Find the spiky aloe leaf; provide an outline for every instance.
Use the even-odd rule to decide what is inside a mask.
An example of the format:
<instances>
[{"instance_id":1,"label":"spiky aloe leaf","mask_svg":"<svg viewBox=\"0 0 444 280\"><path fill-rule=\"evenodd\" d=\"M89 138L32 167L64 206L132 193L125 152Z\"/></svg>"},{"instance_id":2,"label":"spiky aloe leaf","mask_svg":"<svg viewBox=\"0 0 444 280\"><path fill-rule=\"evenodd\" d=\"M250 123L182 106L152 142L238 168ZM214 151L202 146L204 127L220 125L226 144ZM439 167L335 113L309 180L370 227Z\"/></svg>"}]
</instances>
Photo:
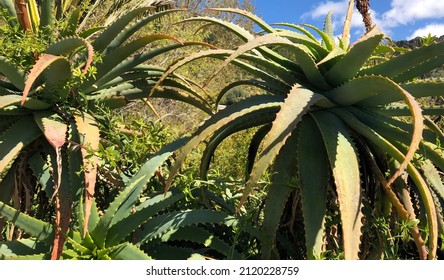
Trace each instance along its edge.
<instances>
[{"instance_id":1,"label":"spiky aloe leaf","mask_svg":"<svg viewBox=\"0 0 444 280\"><path fill-rule=\"evenodd\" d=\"M278 107L274 108L270 108L269 110L263 110L259 111L237 118L220 129L214 132L213 136L208 142L202 156L200 167L200 177L204 180L206 180L206 175L215 151L221 142L229 136L237 132L253 127L259 126L273 121L279 108Z\"/></svg>"},{"instance_id":2,"label":"spiky aloe leaf","mask_svg":"<svg viewBox=\"0 0 444 280\"><path fill-rule=\"evenodd\" d=\"M329 11L324 21L323 33L324 33L329 37L325 39L323 39L323 44L327 49L331 50L334 48L335 44L334 30L333 26L332 17L333 11Z\"/></svg>"},{"instance_id":3,"label":"spiky aloe leaf","mask_svg":"<svg viewBox=\"0 0 444 280\"><path fill-rule=\"evenodd\" d=\"M295 53L300 66L307 79L309 80L314 87L324 90L330 89L330 87L327 83L317 67L311 55L310 49L304 45L300 44L296 44L284 37L273 33L261 36L254 39L241 46L228 58L224 62L213 74L209 79L210 82L220 71L237 58L249 51L256 48L270 45L270 46L274 45L285 46Z\"/></svg>"},{"instance_id":4,"label":"spiky aloe leaf","mask_svg":"<svg viewBox=\"0 0 444 280\"><path fill-rule=\"evenodd\" d=\"M431 161L427 160L421 162L420 167L431 186L438 195L439 195L440 199L444 199L444 185L442 181L441 177L438 171Z\"/></svg>"},{"instance_id":5,"label":"spiky aloe leaf","mask_svg":"<svg viewBox=\"0 0 444 280\"><path fill-rule=\"evenodd\" d=\"M253 188L279 152L287 139L299 123L304 115L308 112L315 103L323 99L324 97L309 90L302 88L298 85L295 85L290 91L274 121L271 129L264 140L263 146L264 148L259 155L257 162L253 168L239 204L238 209L243 205Z\"/></svg>"},{"instance_id":6,"label":"spiky aloe leaf","mask_svg":"<svg viewBox=\"0 0 444 280\"><path fill-rule=\"evenodd\" d=\"M84 230L83 234L85 237L93 199L95 190L95 186L97 174L97 169L99 158L94 153L99 150L100 132L97 122L89 113L83 113L81 114L75 114L74 117L78 133L83 136L83 142L81 151L83 159L83 169L85 176L85 200L84 227L83 225Z\"/></svg>"},{"instance_id":7,"label":"spiky aloe leaf","mask_svg":"<svg viewBox=\"0 0 444 280\"><path fill-rule=\"evenodd\" d=\"M233 245L230 245L223 241L219 238L205 229L198 226L187 226L181 228L172 230L168 232L161 237L161 242L174 241L183 241L194 242L205 246L205 247L213 249L225 255L229 259L239 260L242 259L242 255L235 249Z\"/></svg>"},{"instance_id":8,"label":"spiky aloe leaf","mask_svg":"<svg viewBox=\"0 0 444 280\"><path fill-rule=\"evenodd\" d=\"M301 198L304 221L307 252L307 259L314 259L319 258L322 252L327 202L327 187L329 183L329 161L322 135L312 117L306 116L301 123L299 132L299 143L297 143L298 150L296 154L297 155L299 180L301 185ZM312 156L314 151L316 151L316 156Z\"/></svg>"},{"instance_id":9,"label":"spiky aloe leaf","mask_svg":"<svg viewBox=\"0 0 444 280\"><path fill-rule=\"evenodd\" d=\"M85 65L81 74L85 75L93 60L94 51L93 47L90 42L82 38L78 37L67 37L69 38L64 38L52 44L46 49L44 53L57 56L67 56L72 53L77 49L85 47L87 51L87 57L85 63Z\"/></svg>"},{"instance_id":10,"label":"spiky aloe leaf","mask_svg":"<svg viewBox=\"0 0 444 280\"><path fill-rule=\"evenodd\" d=\"M429 62L437 57L443 56L443 51L444 41L443 41L409 51L391 59L387 61L368 68L362 70L359 74L372 75L380 75L385 76L394 80L398 82L403 82L403 80L397 80L396 76L400 76L405 73L413 69L422 63ZM430 71L429 70L423 73L417 72L415 74L424 74Z\"/></svg>"},{"instance_id":11,"label":"spiky aloe leaf","mask_svg":"<svg viewBox=\"0 0 444 280\"><path fill-rule=\"evenodd\" d=\"M130 243L126 242L110 252L108 254L111 259L118 260L150 260L153 259L134 245Z\"/></svg>"},{"instance_id":12,"label":"spiky aloe leaf","mask_svg":"<svg viewBox=\"0 0 444 280\"><path fill-rule=\"evenodd\" d=\"M403 163L391 177L389 181L385 183L388 189L392 183L398 178L400 174L400 170L404 170L405 168L415 183L418 189L426 210L430 233L429 246L429 259L434 259L436 255L438 234L437 233L436 211L432 196L426 182L418 171L413 165L410 160L406 160L407 156L397 149L395 146L372 129L364 124L352 114L342 109L336 109L332 110L337 114L340 115L342 120L348 125L391 156L396 160ZM403 164L406 167L402 167Z\"/></svg>"},{"instance_id":13,"label":"spiky aloe leaf","mask_svg":"<svg viewBox=\"0 0 444 280\"><path fill-rule=\"evenodd\" d=\"M104 84L110 81L110 77L115 77L119 75L119 73L117 70L111 71L120 64L127 59L134 53L138 50L144 47L153 42L166 39L175 41L182 44L178 39L169 35L161 34L151 34L139 38L134 40L127 44L110 52L103 57L103 63L98 66L97 71L97 75L98 79L95 83L96 87L100 87Z\"/></svg>"},{"instance_id":14,"label":"spiky aloe leaf","mask_svg":"<svg viewBox=\"0 0 444 280\"><path fill-rule=\"evenodd\" d=\"M51 198L54 192L52 179L51 174L50 166L45 162L40 154L35 154L29 159L28 163L33 173L33 176L36 177L37 181L41 186L43 192L44 191L45 192L47 197Z\"/></svg>"},{"instance_id":15,"label":"spiky aloe leaf","mask_svg":"<svg viewBox=\"0 0 444 280\"><path fill-rule=\"evenodd\" d=\"M32 236L37 240L45 243L50 244L54 235L54 229L52 225L43 221L34 218L15 209L0 201L0 216L6 219L12 223L17 227L21 229Z\"/></svg>"},{"instance_id":16,"label":"spiky aloe leaf","mask_svg":"<svg viewBox=\"0 0 444 280\"><path fill-rule=\"evenodd\" d=\"M31 143L42 134L38 127L33 120L32 117L26 117L28 116L22 118L16 122L11 127L4 131L0 136L0 178L7 170L12 162L17 156L22 149ZM24 126L26 129L24 130Z\"/></svg>"},{"instance_id":17,"label":"spiky aloe leaf","mask_svg":"<svg viewBox=\"0 0 444 280\"><path fill-rule=\"evenodd\" d=\"M360 42L352 47L351 50L346 53L325 75L326 80L333 86L337 86L347 81L356 76L357 73L369 59L375 49L381 41L384 35L378 31L370 31L375 33L370 37L365 40Z\"/></svg>"},{"instance_id":18,"label":"spiky aloe leaf","mask_svg":"<svg viewBox=\"0 0 444 280\"><path fill-rule=\"evenodd\" d=\"M46 253L50 248L42 242L38 242L37 240L31 239L19 239L19 240L0 242L0 260L4 257L13 257L27 255L33 255L37 254Z\"/></svg>"},{"instance_id":19,"label":"spiky aloe leaf","mask_svg":"<svg viewBox=\"0 0 444 280\"><path fill-rule=\"evenodd\" d=\"M40 25L39 29L44 31L46 35L50 35L53 29L55 18L55 1L53 0L42 0L42 2L40 6L41 10L41 16Z\"/></svg>"},{"instance_id":20,"label":"spiky aloe leaf","mask_svg":"<svg viewBox=\"0 0 444 280\"><path fill-rule=\"evenodd\" d=\"M23 89L25 85L24 80L25 82L25 73L18 67L13 64L6 58L2 56L0 56L0 73L4 75L17 89L22 90L24 90Z\"/></svg>"},{"instance_id":21,"label":"spiky aloe leaf","mask_svg":"<svg viewBox=\"0 0 444 280\"><path fill-rule=\"evenodd\" d=\"M176 157L174 165L170 170L170 173L166 183L166 192L171 185L174 176L177 172L188 154L198 145L216 131L237 118L247 115L256 111L267 110L278 107L284 98L277 96L261 95L259 96L254 96L236 103L217 113L199 128L194 135L182 149L180 154Z\"/></svg>"},{"instance_id":22,"label":"spiky aloe leaf","mask_svg":"<svg viewBox=\"0 0 444 280\"><path fill-rule=\"evenodd\" d=\"M108 51L121 46L125 42L134 34L149 23L165 15L181 11L184 11L180 9L168 9L163 11L157 12L145 17L141 17L140 19L129 25L125 28L121 30L117 36L112 37L113 39L108 46L107 52ZM151 8L149 7L141 8L142 9Z\"/></svg>"},{"instance_id":23,"label":"spiky aloe leaf","mask_svg":"<svg viewBox=\"0 0 444 280\"><path fill-rule=\"evenodd\" d=\"M164 194L158 195L152 198L145 201L140 205L136 209L135 213L119 221L112 225L108 232L106 239L106 247L114 246L121 242L127 236L154 215L170 206L179 200L184 198L184 194L180 191L174 190Z\"/></svg>"},{"instance_id":24,"label":"spiky aloe leaf","mask_svg":"<svg viewBox=\"0 0 444 280\"><path fill-rule=\"evenodd\" d=\"M444 82L440 81L417 81L409 83L399 85L406 91L410 93L413 97L417 98L439 96L444 90ZM387 104L398 101L402 100L402 96L391 94L389 95L385 94L381 95L377 95L369 98L363 101L362 104L368 106L376 106L382 104Z\"/></svg>"},{"instance_id":25,"label":"spiky aloe leaf","mask_svg":"<svg viewBox=\"0 0 444 280\"><path fill-rule=\"evenodd\" d=\"M81 10L78 6L78 8L74 9L69 15L67 19L67 23L65 27L61 31L61 37L65 37L74 36L79 25L80 15L81 17Z\"/></svg>"},{"instance_id":26,"label":"spiky aloe leaf","mask_svg":"<svg viewBox=\"0 0 444 280\"><path fill-rule=\"evenodd\" d=\"M108 46L125 28L129 23L141 14L146 11L150 9L148 6L143 8L138 8L131 11L121 17L113 23L107 28L94 40L93 45L94 49L101 54Z\"/></svg>"},{"instance_id":27,"label":"spiky aloe leaf","mask_svg":"<svg viewBox=\"0 0 444 280\"><path fill-rule=\"evenodd\" d=\"M47 70L50 65L56 63L57 61L61 63L59 66L63 68L58 68L53 70L52 73L49 73L49 77L51 84L56 84L61 79L65 79L70 76L70 66L69 61L65 58L61 56L56 56L48 54L42 54L36 63L31 70L27 78L24 89L23 88L22 99L21 104L23 105L34 83L39 76L46 70ZM63 72L58 72L61 70Z\"/></svg>"},{"instance_id":28,"label":"spiky aloe leaf","mask_svg":"<svg viewBox=\"0 0 444 280\"><path fill-rule=\"evenodd\" d=\"M131 214L131 211L150 178L154 175L155 172L172 153L182 146L186 140L186 138L180 139L166 146L143 165L137 174L131 178L124 189L113 201L98 222L91 234L94 241L99 248L104 248L108 232L111 226L127 217Z\"/></svg>"},{"instance_id":29,"label":"spiky aloe leaf","mask_svg":"<svg viewBox=\"0 0 444 280\"><path fill-rule=\"evenodd\" d=\"M137 244L142 244L154 238L160 237L164 234L172 230L191 225L206 224L210 223L225 224L229 226L235 225L238 221L234 217L222 212L218 212L204 209L195 209L193 210L186 210L170 212L156 216L142 225L143 229L138 232L137 240Z\"/></svg>"},{"instance_id":30,"label":"spiky aloe leaf","mask_svg":"<svg viewBox=\"0 0 444 280\"><path fill-rule=\"evenodd\" d=\"M43 110L51 108L51 105L45 102L36 99L30 98L26 98L22 106L25 108L33 110ZM18 95L3 95L1 96L0 97L0 109L7 108L5 107L12 106L17 106L21 105L22 97Z\"/></svg>"},{"instance_id":31,"label":"spiky aloe leaf","mask_svg":"<svg viewBox=\"0 0 444 280\"><path fill-rule=\"evenodd\" d=\"M15 187L15 172L14 168L11 168L7 173L0 181L0 191L1 189L0 196L0 202L9 203L13 194Z\"/></svg>"},{"instance_id":32,"label":"spiky aloe leaf","mask_svg":"<svg viewBox=\"0 0 444 280\"><path fill-rule=\"evenodd\" d=\"M264 235L261 241L262 259L268 259L272 258L272 251L276 249L276 236L281 219L287 202L291 193L294 189L293 182L291 181L295 179L297 168L297 158L294 152L297 147L298 135L295 133L289 137L289 138L277 156L274 163L272 171L271 184L268 191L266 204L264 210L264 219L262 225L262 231Z\"/></svg>"},{"instance_id":33,"label":"spiky aloe leaf","mask_svg":"<svg viewBox=\"0 0 444 280\"><path fill-rule=\"evenodd\" d=\"M247 18L251 20L255 23L261 28L265 31L270 33L275 32L275 29L259 17L250 12L243 10L235 8L209 8L208 10L212 11L223 12L238 14L239 15Z\"/></svg>"},{"instance_id":34,"label":"spiky aloe leaf","mask_svg":"<svg viewBox=\"0 0 444 280\"><path fill-rule=\"evenodd\" d=\"M358 156L352 139L344 123L335 115L326 111L318 111L312 115L322 135L335 182L338 197L341 220L343 232L344 250L344 255L345 259L358 259L362 222L363 215L361 211L362 204L361 199L361 186Z\"/></svg>"},{"instance_id":35,"label":"spiky aloe leaf","mask_svg":"<svg viewBox=\"0 0 444 280\"><path fill-rule=\"evenodd\" d=\"M65 235L68 230L69 226L71 211L71 194L69 193L69 183L63 183L61 182L68 179L69 175L63 177L63 173L67 174L67 170L63 168L62 148L65 144L68 130L68 125L60 120L59 116L49 111L44 111L42 112L35 112L34 117L35 121L43 132L46 138L53 148L56 154L55 167L57 171L54 175L55 189L54 194L56 201L56 228L54 241L54 245L52 251L51 259L59 259L62 253L65 240Z\"/></svg>"}]
</instances>

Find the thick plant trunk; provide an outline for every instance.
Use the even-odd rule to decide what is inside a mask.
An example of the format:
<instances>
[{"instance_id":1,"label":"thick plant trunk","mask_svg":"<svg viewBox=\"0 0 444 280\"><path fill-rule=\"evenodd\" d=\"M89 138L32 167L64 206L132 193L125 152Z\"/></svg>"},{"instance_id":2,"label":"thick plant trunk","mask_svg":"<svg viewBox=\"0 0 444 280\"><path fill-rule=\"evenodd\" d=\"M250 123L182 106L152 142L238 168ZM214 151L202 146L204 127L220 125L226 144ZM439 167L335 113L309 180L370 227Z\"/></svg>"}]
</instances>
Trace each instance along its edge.
<instances>
[{"instance_id":1,"label":"thick plant trunk","mask_svg":"<svg viewBox=\"0 0 444 280\"><path fill-rule=\"evenodd\" d=\"M18 20L21 28L24 31L30 30L32 29L28 13L27 6L27 0L15 0L16 11Z\"/></svg>"},{"instance_id":2,"label":"thick plant trunk","mask_svg":"<svg viewBox=\"0 0 444 280\"><path fill-rule=\"evenodd\" d=\"M368 0L357 0L356 2L356 6L358 10L361 14L362 15L364 24L365 24L366 32L368 32L372 29L373 25L372 20L370 13L370 1Z\"/></svg>"}]
</instances>

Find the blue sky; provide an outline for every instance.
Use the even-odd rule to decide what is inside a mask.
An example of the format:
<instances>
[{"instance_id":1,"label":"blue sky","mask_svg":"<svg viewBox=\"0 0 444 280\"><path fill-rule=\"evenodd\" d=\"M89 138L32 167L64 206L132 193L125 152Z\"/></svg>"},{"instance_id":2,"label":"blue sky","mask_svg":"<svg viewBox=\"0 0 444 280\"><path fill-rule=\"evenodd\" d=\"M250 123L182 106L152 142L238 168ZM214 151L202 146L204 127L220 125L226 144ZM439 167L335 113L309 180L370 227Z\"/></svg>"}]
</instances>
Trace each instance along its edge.
<instances>
[{"instance_id":1,"label":"blue sky","mask_svg":"<svg viewBox=\"0 0 444 280\"><path fill-rule=\"evenodd\" d=\"M377 26L393 39L398 40L410 39L419 36L425 36L430 33L437 36L444 35L444 0L370 0L372 17ZM318 27L322 27L324 18L330 10L334 10L334 18L335 34L339 35L342 34L342 27L349 0L268 0L252 0L256 7L256 13L269 23L284 22L288 22L298 24L306 23L314 25ZM352 22L352 40L357 38L363 34L364 30L362 19L355 9Z\"/></svg>"}]
</instances>

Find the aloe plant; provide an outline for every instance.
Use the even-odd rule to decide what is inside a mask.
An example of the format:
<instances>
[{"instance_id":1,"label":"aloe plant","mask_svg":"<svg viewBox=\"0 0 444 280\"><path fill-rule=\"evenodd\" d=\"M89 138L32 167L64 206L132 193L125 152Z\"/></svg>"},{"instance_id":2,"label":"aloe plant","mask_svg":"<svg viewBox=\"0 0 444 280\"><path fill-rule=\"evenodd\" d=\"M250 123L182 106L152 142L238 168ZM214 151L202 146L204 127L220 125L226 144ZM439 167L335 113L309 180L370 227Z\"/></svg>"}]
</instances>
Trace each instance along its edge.
<instances>
[{"instance_id":1,"label":"aloe plant","mask_svg":"<svg viewBox=\"0 0 444 280\"><path fill-rule=\"evenodd\" d=\"M216 224L231 227L238 225L238 219L226 213L202 209L188 209L174 210L171 206L178 202L183 201L185 196L183 192L173 189L166 193L151 194L142 201L141 194L146 189L155 173L170 156L184 143L182 139L166 146L143 165L139 172L133 176L101 216L93 200L89 222L84 226L84 201L80 195L71 226L65 237L66 241L60 258L65 259L121 259L132 260L160 258L207 258L210 250L229 258L239 259L243 256L230 244L222 240L218 236L201 225ZM5 218L24 231L29 237L12 241L0 242L0 259L48 259L52 250L52 240L57 233L54 225L32 217L11 207L0 201L0 216ZM186 242L192 245L176 247L168 243L174 241ZM197 250L192 244L200 244L205 250ZM161 246L168 246L167 252L158 252Z\"/></svg>"},{"instance_id":2,"label":"aloe plant","mask_svg":"<svg viewBox=\"0 0 444 280\"><path fill-rule=\"evenodd\" d=\"M444 170L442 150L440 144L443 138L442 130L432 121L432 117L442 113L442 107L430 108L419 103L420 98L443 96L444 81L424 81L416 78L444 63L444 42L435 43L397 55L394 49L383 43L385 35L375 27L353 44L349 45L347 27L351 19L346 20L344 36L337 41L333 36L330 13L327 17L323 31L311 25L280 24L270 25L251 13L236 9L213 9L213 11L233 13L250 19L263 30L256 37L235 24L209 17L196 17L188 20L218 25L230 30L245 43L234 50L206 50L185 58L170 67L159 82L184 65L201 58L212 58L224 61L208 82L229 64L237 65L255 77L236 81L222 88L217 98L218 102L231 89L238 86L250 86L258 88L263 93L232 104L209 118L195 133L183 148L171 170L166 184L170 184L188 154L202 142L207 141L201 164L201 177L205 177L215 150L223 140L233 133L252 127L260 128L251 142L246 164L247 176L243 195L238 204L238 211L243 211L243 206L253 189L264 187L258 182L268 169L272 174L264 212L262 250L263 258L278 257L276 240L281 218L288 209L289 198L292 193L301 198L307 258L319 258L324 252L327 205L337 204L339 208L342 242L345 259L359 259L364 216L363 201L375 201L371 191L380 186L398 214L400 220L411 222L410 232L417 246L419 258L436 259L438 232L443 232L443 214L441 205L444 198L444 187L438 171ZM416 222L415 207L419 207L424 218L418 226L429 229L427 246ZM411 192L422 202L412 208ZM395 192L394 183L403 190ZM408 174L408 179L400 180L404 173Z\"/></svg>"},{"instance_id":3,"label":"aloe plant","mask_svg":"<svg viewBox=\"0 0 444 280\"><path fill-rule=\"evenodd\" d=\"M153 86L166 70L164 68L146 63L149 59L165 54L169 51L192 45L206 45L193 42L181 42L172 36L161 34L144 35L134 39L132 35L154 20L179 10L168 10L148 15L144 14L153 7L137 8L124 15L105 28L94 28L85 33L76 33L79 16L72 16L67 19L73 27L70 32L55 31L53 8L56 1L43 1L40 13L40 26L52 25L47 29L52 34L48 40L48 45L42 53L34 54L38 57L28 72L12 62L6 57L0 55L0 174L3 202L8 203L11 197L14 179L18 170L22 172L28 160L36 164L31 165L35 176L51 174L52 186L46 189L50 199L54 200L56 209L56 228L52 258L57 259L61 253L70 219L73 200L71 196L85 195L85 224L88 224L89 214L93 199L99 158L95 154L99 146L100 136L97 119L101 114L94 109L99 105L114 108L119 108L134 100L146 98ZM165 80L163 89L156 91L155 96L176 99L193 104L207 112L211 112L211 108L195 90L192 82L178 75ZM149 44L161 40L173 41L148 50ZM10 1L2 0L0 3L9 7ZM76 165L67 169L66 164ZM81 172L83 180L78 178ZM50 34L44 32L43 36Z\"/></svg>"}]
</instances>

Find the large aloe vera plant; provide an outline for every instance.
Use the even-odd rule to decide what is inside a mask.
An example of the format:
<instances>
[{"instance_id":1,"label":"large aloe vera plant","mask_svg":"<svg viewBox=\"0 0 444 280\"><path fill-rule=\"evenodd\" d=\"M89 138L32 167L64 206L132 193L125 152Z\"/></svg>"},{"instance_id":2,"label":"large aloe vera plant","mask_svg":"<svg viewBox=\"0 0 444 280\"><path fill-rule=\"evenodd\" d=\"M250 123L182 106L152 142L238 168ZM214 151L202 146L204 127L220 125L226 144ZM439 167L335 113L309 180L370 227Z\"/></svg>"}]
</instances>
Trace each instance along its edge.
<instances>
[{"instance_id":1,"label":"large aloe vera plant","mask_svg":"<svg viewBox=\"0 0 444 280\"><path fill-rule=\"evenodd\" d=\"M99 158L95 154L99 146L100 134L97 122L98 114L95 109L98 104L112 108L122 107L132 100L145 98L164 71L162 67L145 63L150 59L185 46L200 44L191 42L182 42L168 35L158 34L143 35L133 40L134 34L152 21L178 10L168 10L148 15L144 13L153 7L144 7L132 10L108 26L100 29L92 28L88 32L76 33L79 17L74 13L68 18L70 30L57 30L53 8L57 1L42 1L40 12L40 27L46 30L42 36L48 39L48 45L42 53L35 54L36 59L29 71L20 67L12 62L6 57L0 55L0 183L1 201L8 203L14 188L14 182L27 181L24 170L30 166L36 179L41 179L41 175L49 175L52 179L43 184L50 199L55 202L56 214L55 222L56 226L52 258L56 259L60 257L69 223L73 201L72 197L84 194L85 213L84 224L88 224L89 214L93 199ZM210 113L210 108L193 89L190 82L179 76L172 76L155 95L175 99L193 104ZM160 40L172 41L172 43L160 44L150 49L146 46ZM1 0L2 6L10 7L11 1ZM85 225L83 235L87 234Z\"/></svg>"},{"instance_id":2,"label":"large aloe vera plant","mask_svg":"<svg viewBox=\"0 0 444 280\"><path fill-rule=\"evenodd\" d=\"M342 245L345 259L359 259L364 216L363 201L374 201L374 189L382 188L401 221L411 222L410 232L416 244L419 258L436 259L438 234L443 232L443 214L441 205L444 200L444 187L440 174L444 167L444 159L440 143L444 136L441 129L432 121L432 117L442 113L442 108L422 106L419 101L422 97L441 97L444 92L444 81L424 81L416 78L444 64L444 42L436 43L397 55L393 48L383 44L384 34L374 28L351 46L348 42L348 31L337 42L333 36L330 14L327 18L323 31L311 25L282 24L275 26L270 25L251 13L235 9L214 9L214 11L234 13L252 19L262 30L257 37L231 23L208 17L196 17L189 20L221 25L246 42L235 50L206 50L187 57L171 66L162 79L167 77L179 68L197 59L210 58L222 60L221 70L229 64L235 64L251 74L254 78L234 81L220 91L217 100L221 100L225 93L236 86L250 86L258 88L262 93L231 105L212 116L201 126L183 148L170 172L169 184L189 152L205 140L206 146L201 163L201 176L205 177L216 149L223 140L232 134L251 127L260 127L251 142L246 164L247 175L244 192L238 206L239 212L254 188L263 188L259 181L267 169L272 174L264 212L262 250L264 258L278 257L276 239L283 213L295 218L291 208L298 209L297 205L287 207L292 193L301 198L307 258L318 258L324 251L327 205L335 204L339 206ZM416 224L417 208L425 219L418 225L429 230L427 245ZM411 194L419 199L420 203L412 202Z\"/></svg>"},{"instance_id":3,"label":"large aloe vera plant","mask_svg":"<svg viewBox=\"0 0 444 280\"><path fill-rule=\"evenodd\" d=\"M66 241L60 258L67 259L110 259L143 260L157 258L164 259L197 258L201 259L211 257L214 252L227 258L239 259L243 256L232 245L221 239L213 232L201 226L207 224L216 224L231 227L237 225L239 219L226 213L203 209L173 210L172 206L176 203L184 200L185 195L181 191L174 189L166 193L152 194L148 197L143 197L143 192L147 187L155 173L170 156L183 144L183 139L165 147L144 164L138 173L133 176L105 211L101 216L93 200L90 218L85 226L84 221L84 201L81 196L77 202L78 206L74 212L70 229L66 234ZM0 242L0 259L48 259L53 246L52 241L56 232L54 225L32 217L11 207L0 201L0 215L8 220L24 231L28 237L10 241ZM182 242L180 247L174 246L174 242Z\"/></svg>"}]
</instances>

